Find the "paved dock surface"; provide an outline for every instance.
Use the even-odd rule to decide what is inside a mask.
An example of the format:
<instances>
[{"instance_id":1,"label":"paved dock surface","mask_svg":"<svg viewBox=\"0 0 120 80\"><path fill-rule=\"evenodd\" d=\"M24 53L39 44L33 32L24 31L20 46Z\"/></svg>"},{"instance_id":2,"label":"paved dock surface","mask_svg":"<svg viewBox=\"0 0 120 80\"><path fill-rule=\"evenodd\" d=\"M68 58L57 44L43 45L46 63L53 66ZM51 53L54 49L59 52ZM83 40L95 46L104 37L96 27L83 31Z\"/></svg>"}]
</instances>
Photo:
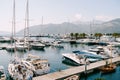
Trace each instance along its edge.
<instances>
[{"instance_id":1,"label":"paved dock surface","mask_svg":"<svg viewBox=\"0 0 120 80\"><path fill-rule=\"evenodd\" d=\"M56 72L50 73L45 75L34 77L33 80L57 80L68 77L75 74L81 73L85 71L85 65L82 66L72 67L68 69L63 70ZM106 64L106 60L101 60L103 61L94 62L96 63L91 63L88 65L87 66L87 70L91 70L105 65ZM120 57L115 57L117 58L113 58L112 60L113 63L116 62L120 61ZM112 59L108 59L108 62L112 61L111 60Z\"/></svg>"}]
</instances>

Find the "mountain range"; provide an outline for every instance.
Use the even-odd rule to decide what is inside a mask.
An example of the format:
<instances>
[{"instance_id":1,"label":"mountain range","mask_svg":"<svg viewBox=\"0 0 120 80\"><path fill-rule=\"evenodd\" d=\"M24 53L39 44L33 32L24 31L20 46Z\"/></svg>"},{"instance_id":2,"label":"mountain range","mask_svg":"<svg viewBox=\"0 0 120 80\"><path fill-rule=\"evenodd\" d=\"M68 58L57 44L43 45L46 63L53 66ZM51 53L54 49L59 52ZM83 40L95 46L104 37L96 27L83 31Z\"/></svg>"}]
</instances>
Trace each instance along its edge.
<instances>
[{"instance_id":1,"label":"mountain range","mask_svg":"<svg viewBox=\"0 0 120 80\"><path fill-rule=\"evenodd\" d=\"M0 31L0 36L10 36L12 34L10 32L4 31Z\"/></svg>"},{"instance_id":2,"label":"mountain range","mask_svg":"<svg viewBox=\"0 0 120 80\"><path fill-rule=\"evenodd\" d=\"M29 31L31 35L46 34L58 34L73 33L94 33L98 32L103 33L113 33L115 32L120 33L120 18L119 18L105 22L103 22L95 21L90 24L90 22L82 22L72 23L66 22L59 24L53 24L37 25L31 26L29 27ZM22 31L17 32L17 34L22 35L24 32L24 30L20 30Z\"/></svg>"}]
</instances>

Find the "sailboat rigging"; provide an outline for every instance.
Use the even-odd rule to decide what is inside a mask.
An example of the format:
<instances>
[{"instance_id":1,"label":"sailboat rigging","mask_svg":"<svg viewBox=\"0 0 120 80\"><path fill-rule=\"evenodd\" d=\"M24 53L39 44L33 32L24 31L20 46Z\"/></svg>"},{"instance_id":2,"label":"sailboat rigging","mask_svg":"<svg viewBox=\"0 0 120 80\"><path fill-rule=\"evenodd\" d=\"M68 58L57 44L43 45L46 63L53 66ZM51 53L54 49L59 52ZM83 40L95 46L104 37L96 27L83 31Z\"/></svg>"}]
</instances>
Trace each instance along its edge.
<instances>
[{"instance_id":1,"label":"sailboat rigging","mask_svg":"<svg viewBox=\"0 0 120 80\"><path fill-rule=\"evenodd\" d=\"M29 54L26 59L23 59L22 62L28 69L33 71L35 75L40 75L48 73L50 71L50 67L47 59L42 59L38 56L30 54ZM26 21L25 25L27 30L25 31L28 31L27 36L28 34L28 38L26 39L29 39L29 27L28 29L29 25L29 0L27 0L26 9L26 17L25 21L26 19L25 23ZM29 53L29 49L28 47L28 51Z\"/></svg>"},{"instance_id":2,"label":"sailboat rigging","mask_svg":"<svg viewBox=\"0 0 120 80\"><path fill-rule=\"evenodd\" d=\"M25 19L25 23L24 36L25 37L24 40L25 45L27 45L28 52L30 50L30 46L29 41L30 37L29 39L29 7L28 9L29 5L29 0L27 0L26 9Z\"/></svg>"},{"instance_id":3,"label":"sailboat rigging","mask_svg":"<svg viewBox=\"0 0 120 80\"><path fill-rule=\"evenodd\" d=\"M12 32L11 41L11 45L6 47L6 50L11 52L12 51L16 51L16 44L15 40L16 34L15 36L16 30L15 32L16 21L16 17L15 13L16 15L15 10L15 0L13 2L13 12L12 25ZM14 42L13 40L14 44L13 46L12 39L14 40ZM15 56L16 56L16 55L15 54Z\"/></svg>"},{"instance_id":4,"label":"sailboat rigging","mask_svg":"<svg viewBox=\"0 0 120 80\"><path fill-rule=\"evenodd\" d=\"M15 49L14 47L15 51L15 56L13 60L11 60L11 61L8 65L8 71L11 77L15 80L28 80L32 78L33 76L33 72L25 67L25 66L18 57L16 53L16 41L15 44ZM13 32L14 31L13 35L14 33L14 38L16 38L16 30L15 32L16 28L15 30L16 26L16 22L15 24L16 20L15 15L15 0L13 0L13 28L14 26L13 30L14 28Z\"/></svg>"}]
</instances>

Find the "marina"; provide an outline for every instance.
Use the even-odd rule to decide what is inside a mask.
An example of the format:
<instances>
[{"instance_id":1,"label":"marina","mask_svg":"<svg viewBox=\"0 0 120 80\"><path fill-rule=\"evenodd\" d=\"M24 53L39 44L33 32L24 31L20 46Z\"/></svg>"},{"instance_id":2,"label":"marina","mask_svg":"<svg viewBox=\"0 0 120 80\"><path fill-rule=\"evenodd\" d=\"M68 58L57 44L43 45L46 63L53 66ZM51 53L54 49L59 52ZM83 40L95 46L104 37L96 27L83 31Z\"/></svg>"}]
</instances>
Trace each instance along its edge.
<instances>
[{"instance_id":1,"label":"marina","mask_svg":"<svg viewBox=\"0 0 120 80\"><path fill-rule=\"evenodd\" d=\"M8 65L11 59L15 57L13 56L17 55L20 59L24 59L25 60L28 55L28 54L37 55L35 56L39 56L44 59L43 60L47 59L50 66L50 71L46 73L49 73L42 76L37 76L32 78L35 79L39 80L39 78L44 78L50 80L59 79L57 80L69 77L73 75L75 75L79 73L83 73L85 70L85 65L77 66L72 65L74 64L64 63L63 60L63 55L61 54L65 53L69 53L75 51L80 50L78 51L87 50L93 48L95 48L101 45L88 45L75 43L73 44L69 43L65 43L61 42L61 45L65 46L63 47L65 48L55 47L51 46L53 45L49 46L45 46L44 49L45 50L38 49L40 50L36 49L31 49L28 51L17 51L16 54L14 53L16 52L7 51L5 48L0 50L0 65L3 65L5 68L5 73L7 73L7 80L11 80L9 79L9 75L7 71ZM97 68L101 66L105 65L106 61L105 63L106 60L103 61L99 61L91 63L88 65L87 70ZM41 37L41 40L54 42L55 39L53 38ZM113 62L117 62L118 61L119 63L119 57L118 57L113 58ZM4 44L4 47L8 45L10 45L10 43L0 43L2 47ZM80 80L81 80L85 78L80 76ZM119 47L118 48L120 51ZM6 58L5 60L3 59ZM88 79L89 80L89 76Z\"/></svg>"},{"instance_id":2,"label":"marina","mask_svg":"<svg viewBox=\"0 0 120 80\"><path fill-rule=\"evenodd\" d=\"M55 1L55 0L50 1L48 0L43 1L39 0L36 1L32 0L2 0L0 7L2 11L0 17L1 21L0 26L0 80L120 80L120 25L119 6L118 1L109 1L109 5L107 1L84 1L80 0L76 1L70 0L72 1L59 0Z\"/></svg>"}]
</instances>

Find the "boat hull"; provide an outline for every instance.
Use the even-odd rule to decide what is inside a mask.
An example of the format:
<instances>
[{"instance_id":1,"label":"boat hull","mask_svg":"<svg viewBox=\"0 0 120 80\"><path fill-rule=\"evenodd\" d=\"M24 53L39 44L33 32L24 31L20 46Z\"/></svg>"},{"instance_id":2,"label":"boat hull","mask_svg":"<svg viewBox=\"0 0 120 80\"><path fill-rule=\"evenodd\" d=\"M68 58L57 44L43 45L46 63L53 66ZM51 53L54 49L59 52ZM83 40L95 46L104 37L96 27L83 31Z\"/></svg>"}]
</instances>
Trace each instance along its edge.
<instances>
[{"instance_id":1,"label":"boat hull","mask_svg":"<svg viewBox=\"0 0 120 80\"><path fill-rule=\"evenodd\" d=\"M100 68L101 73L110 73L115 72L116 68L116 66L114 65L107 65Z\"/></svg>"},{"instance_id":2,"label":"boat hull","mask_svg":"<svg viewBox=\"0 0 120 80\"><path fill-rule=\"evenodd\" d=\"M39 76L40 75L46 74L50 72L50 67L45 67L47 68L41 69L34 71L34 74Z\"/></svg>"}]
</instances>

